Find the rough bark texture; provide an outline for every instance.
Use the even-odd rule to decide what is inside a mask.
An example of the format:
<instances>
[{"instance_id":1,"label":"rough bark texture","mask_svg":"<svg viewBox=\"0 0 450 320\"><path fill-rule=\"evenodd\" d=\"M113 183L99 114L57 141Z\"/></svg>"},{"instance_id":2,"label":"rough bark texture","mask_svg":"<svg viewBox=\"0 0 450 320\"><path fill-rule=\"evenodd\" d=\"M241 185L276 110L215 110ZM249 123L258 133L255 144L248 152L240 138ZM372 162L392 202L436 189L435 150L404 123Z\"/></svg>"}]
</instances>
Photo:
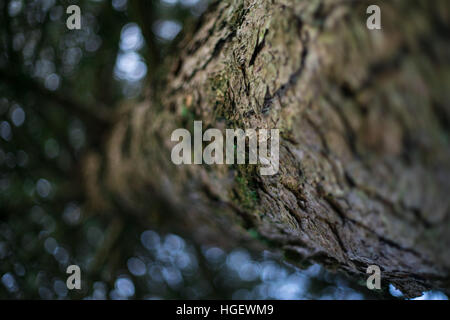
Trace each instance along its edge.
<instances>
[{"instance_id":1,"label":"rough bark texture","mask_svg":"<svg viewBox=\"0 0 450 320\"><path fill-rule=\"evenodd\" d=\"M393 284L409 296L415 296L432 287L450 292L450 202L447 194L450 189L450 151L448 138L450 118L450 46L448 41L450 14L449 1L385 1L378 3L382 10L382 31L369 31L366 27L366 7L373 2L333 0L295 1L285 0L221 1L213 5L192 37L183 43L183 55L169 60L170 70L166 87L156 90L149 99L123 113L107 140L103 154L93 153L85 158L86 187L94 205L107 212L118 208L139 215L149 224L162 223L167 219L200 240L218 242L224 245L244 245L281 252L299 265L314 260L332 269L340 270L365 280L367 265L376 264L382 269L382 285ZM261 176L255 165L197 165L175 166L170 159L172 130L182 127L192 128L194 120L203 120L203 128L280 128L280 172L273 176Z\"/></svg>"}]
</instances>

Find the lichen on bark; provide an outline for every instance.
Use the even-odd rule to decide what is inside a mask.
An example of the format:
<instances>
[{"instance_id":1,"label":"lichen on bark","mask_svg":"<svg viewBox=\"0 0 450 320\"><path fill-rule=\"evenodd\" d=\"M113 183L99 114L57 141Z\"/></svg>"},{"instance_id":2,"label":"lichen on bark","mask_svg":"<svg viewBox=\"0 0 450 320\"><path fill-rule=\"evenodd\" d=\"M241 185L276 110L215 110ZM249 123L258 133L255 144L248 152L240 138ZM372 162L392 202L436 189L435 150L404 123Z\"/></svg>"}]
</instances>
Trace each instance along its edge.
<instances>
[{"instance_id":1,"label":"lichen on bark","mask_svg":"<svg viewBox=\"0 0 450 320\"><path fill-rule=\"evenodd\" d=\"M449 41L450 7L446 1L422 1L411 7L408 1L381 2L383 30L370 31L365 27L367 1L323 0L308 1L302 0L219 1L213 4L196 33L182 44L185 54L167 61L177 67L168 75L166 88L126 113L112 131L97 182L107 202L122 206L129 211L161 223L167 219L203 242L209 241L231 246L241 245L287 253L299 265L309 261L317 261L331 269L343 271L357 278L366 278L366 267L374 264L381 267L384 287L391 282L409 297L420 295L422 291L435 288L449 292L450 266L449 199L446 193L450 190L449 105ZM280 149L280 172L273 176L260 176L253 166L176 166L170 162L171 132L178 127L190 128L194 119L203 121L203 127L232 128L278 128L281 134ZM165 210L155 209L154 203L164 202ZM124 154L122 146L129 143Z\"/></svg>"}]
</instances>

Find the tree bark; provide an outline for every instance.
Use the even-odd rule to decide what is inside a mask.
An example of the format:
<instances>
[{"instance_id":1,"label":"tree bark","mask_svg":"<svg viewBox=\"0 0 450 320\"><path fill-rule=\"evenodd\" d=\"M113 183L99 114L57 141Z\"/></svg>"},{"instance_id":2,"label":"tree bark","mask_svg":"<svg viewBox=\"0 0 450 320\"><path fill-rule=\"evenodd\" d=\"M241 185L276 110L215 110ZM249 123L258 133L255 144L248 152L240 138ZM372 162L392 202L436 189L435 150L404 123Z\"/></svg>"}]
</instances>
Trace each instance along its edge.
<instances>
[{"instance_id":1,"label":"tree bark","mask_svg":"<svg viewBox=\"0 0 450 320\"><path fill-rule=\"evenodd\" d=\"M312 261L318 262L330 269L343 271L365 282L368 265L378 265L382 271L382 283L385 288L390 282L409 298L432 288L449 293L450 285L450 202L447 194L450 189L450 150L449 146L450 100L449 30L450 6L447 1L385 1L377 3L382 9L382 31L366 29L366 7L374 2L334 0L322 1L254 0L215 2L204 16L195 33L183 42L181 56L167 58L168 76L164 86L154 89L146 100L121 113L120 119L104 142L103 151L88 153L83 166L87 193L93 208L107 212L120 210L137 215L150 225L169 223L195 237L198 241L219 243L224 246L240 245L282 253L298 265ZM252 165L175 165L170 161L172 131L177 128L192 129L193 120L203 120L203 128L280 128L280 172L273 176L261 176L257 167Z\"/></svg>"}]
</instances>

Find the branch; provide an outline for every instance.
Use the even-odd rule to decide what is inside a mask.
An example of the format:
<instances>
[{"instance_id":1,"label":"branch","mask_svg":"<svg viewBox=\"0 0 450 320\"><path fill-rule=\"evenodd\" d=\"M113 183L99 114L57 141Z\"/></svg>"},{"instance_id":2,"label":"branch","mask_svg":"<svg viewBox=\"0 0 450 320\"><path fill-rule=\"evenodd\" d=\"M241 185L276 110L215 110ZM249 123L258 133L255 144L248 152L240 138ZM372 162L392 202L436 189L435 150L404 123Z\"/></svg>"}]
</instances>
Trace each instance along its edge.
<instances>
[{"instance_id":1,"label":"branch","mask_svg":"<svg viewBox=\"0 0 450 320\"><path fill-rule=\"evenodd\" d=\"M27 91L31 91L43 98L61 106L69 112L79 117L90 125L103 126L110 126L113 122L113 111L100 104L95 106L83 104L78 102L72 97L66 93L61 91L51 91L47 89L39 82L23 74L15 73L0 69L0 79L4 80L7 85L17 88L21 88Z\"/></svg>"}]
</instances>

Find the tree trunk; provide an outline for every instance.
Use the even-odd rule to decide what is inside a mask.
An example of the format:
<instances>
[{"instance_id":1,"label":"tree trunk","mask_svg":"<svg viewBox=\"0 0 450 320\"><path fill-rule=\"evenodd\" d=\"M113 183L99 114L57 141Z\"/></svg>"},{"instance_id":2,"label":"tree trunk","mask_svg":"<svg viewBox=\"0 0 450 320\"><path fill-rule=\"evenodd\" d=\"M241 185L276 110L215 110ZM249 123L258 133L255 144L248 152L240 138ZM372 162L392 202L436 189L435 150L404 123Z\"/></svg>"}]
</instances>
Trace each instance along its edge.
<instances>
[{"instance_id":1,"label":"tree trunk","mask_svg":"<svg viewBox=\"0 0 450 320\"><path fill-rule=\"evenodd\" d=\"M170 223L200 241L219 243L224 246L240 245L282 253L298 265L312 261L362 279L367 277L366 270L369 265L379 265L384 288L391 283L410 297L432 288L450 292L450 234L449 229L450 151L448 138L450 118L450 95L449 35L450 7L447 1L380 1L382 30L368 30L366 25L368 1L334 1L252 0L254 1L217 1L205 15L194 34L183 42L182 56L167 59L168 75L165 85L154 89L145 101L121 113L120 119L104 142L103 150L87 155L83 165L87 192L95 209L110 211L122 210L137 215L150 225ZM278 128L280 132L280 171L274 176L262 176L255 165L174 165L171 161L171 132L177 128L192 129L193 120L203 120L203 128Z\"/></svg>"}]
</instances>

